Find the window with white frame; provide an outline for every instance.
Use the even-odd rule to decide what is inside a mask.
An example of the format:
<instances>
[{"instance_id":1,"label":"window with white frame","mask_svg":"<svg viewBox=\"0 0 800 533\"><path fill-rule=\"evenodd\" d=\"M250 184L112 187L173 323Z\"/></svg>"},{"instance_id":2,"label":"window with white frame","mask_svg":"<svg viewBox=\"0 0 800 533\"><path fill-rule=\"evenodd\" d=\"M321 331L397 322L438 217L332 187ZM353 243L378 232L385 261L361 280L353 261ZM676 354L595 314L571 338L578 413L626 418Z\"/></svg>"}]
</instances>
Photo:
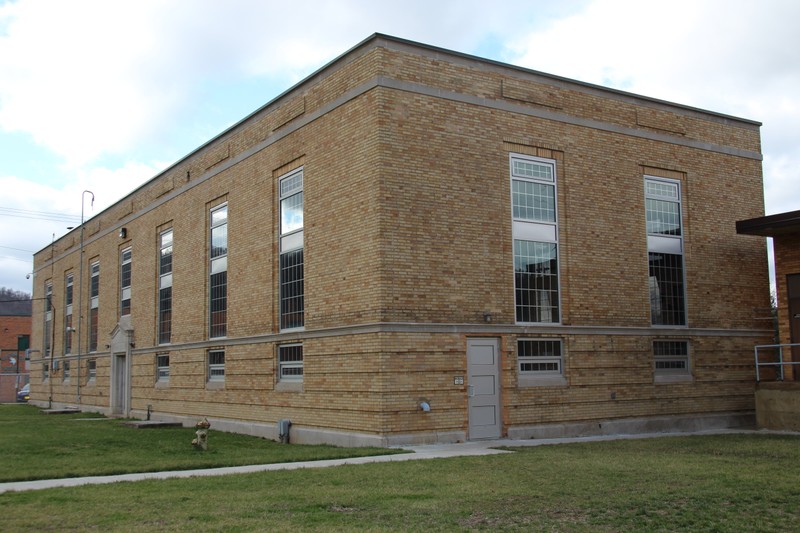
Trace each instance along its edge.
<instances>
[{"instance_id":1,"label":"window with white frame","mask_svg":"<svg viewBox=\"0 0 800 533\"><path fill-rule=\"evenodd\" d=\"M44 336L44 348L45 356L49 356L52 348L51 344L53 331L52 329L53 325L53 307L52 303L53 293L53 286L52 282L48 282L45 287L45 313Z\"/></svg>"},{"instance_id":2,"label":"window with white frame","mask_svg":"<svg viewBox=\"0 0 800 533\"><path fill-rule=\"evenodd\" d=\"M99 320L99 296L100 274L100 266L99 262L93 262L90 267L90 302L89 325L90 329L89 334L89 351L93 352L97 350L98 342Z\"/></svg>"},{"instance_id":3,"label":"window with white frame","mask_svg":"<svg viewBox=\"0 0 800 533\"><path fill-rule=\"evenodd\" d=\"M680 340L655 340L653 343L653 348L654 370L656 375L688 375L690 372L689 359L689 345L688 341Z\"/></svg>"},{"instance_id":4,"label":"window with white frame","mask_svg":"<svg viewBox=\"0 0 800 533\"><path fill-rule=\"evenodd\" d=\"M280 381L302 381L304 372L303 359L303 344L291 344L289 345L283 345L279 346L278 366Z\"/></svg>"},{"instance_id":5,"label":"window with white frame","mask_svg":"<svg viewBox=\"0 0 800 533\"><path fill-rule=\"evenodd\" d=\"M171 229L160 233L159 262L158 318L158 344L167 344L171 342L172 306L172 265L173 243L173 231Z\"/></svg>"},{"instance_id":6,"label":"window with white frame","mask_svg":"<svg viewBox=\"0 0 800 533\"><path fill-rule=\"evenodd\" d=\"M210 210L210 247L209 252L210 258L209 301L209 338L223 337L227 335L227 314L228 230L227 226L228 220L228 204L223 204Z\"/></svg>"},{"instance_id":7,"label":"window with white frame","mask_svg":"<svg viewBox=\"0 0 800 533\"><path fill-rule=\"evenodd\" d=\"M72 363L68 360L65 360L63 364L63 376L62 376L64 380L68 380L70 377L70 363Z\"/></svg>"},{"instance_id":8,"label":"window with white frame","mask_svg":"<svg viewBox=\"0 0 800 533\"><path fill-rule=\"evenodd\" d=\"M687 325L686 314L682 221L680 181L670 179L645 176L645 197L649 274L649 289L651 309L651 324L656 325Z\"/></svg>"},{"instance_id":9,"label":"window with white frame","mask_svg":"<svg viewBox=\"0 0 800 533\"><path fill-rule=\"evenodd\" d=\"M303 170L299 169L279 179L280 197L280 246L279 269L280 329L300 328L304 326L304 205L303 192Z\"/></svg>"},{"instance_id":10,"label":"window with white frame","mask_svg":"<svg viewBox=\"0 0 800 533\"><path fill-rule=\"evenodd\" d=\"M224 381L225 375L225 350L208 350L208 381Z\"/></svg>"},{"instance_id":11,"label":"window with white frame","mask_svg":"<svg viewBox=\"0 0 800 533\"><path fill-rule=\"evenodd\" d=\"M64 322L65 326L64 339L64 355L72 353L72 338L74 330L73 325L73 295L74 277L72 273L66 274L65 287L65 311Z\"/></svg>"},{"instance_id":12,"label":"window with white frame","mask_svg":"<svg viewBox=\"0 0 800 533\"><path fill-rule=\"evenodd\" d=\"M96 359L89 359L87 363L88 373L88 380L91 381L95 381L96 379L97 372L96 367Z\"/></svg>"},{"instance_id":13,"label":"window with white frame","mask_svg":"<svg viewBox=\"0 0 800 533\"><path fill-rule=\"evenodd\" d=\"M517 343L517 352L518 368L520 375L543 376L561 376L563 373L563 366L562 343L561 339L519 339Z\"/></svg>"},{"instance_id":14,"label":"window with white frame","mask_svg":"<svg viewBox=\"0 0 800 533\"><path fill-rule=\"evenodd\" d=\"M50 375L50 367L49 363L45 362L44 364L43 362L42 372L42 376L43 380L45 380L49 379Z\"/></svg>"},{"instance_id":15,"label":"window with white frame","mask_svg":"<svg viewBox=\"0 0 800 533\"><path fill-rule=\"evenodd\" d=\"M516 321L523 323L559 323L560 319L558 257L558 240L556 174L555 160L512 154L510 158L514 252Z\"/></svg>"},{"instance_id":16,"label":"window with white frame","mask_svg":"<svg viewBox=\"0 0 800 533\"><path fill-rule=\"evenodd\" d=\"M121 252L120 259L120 316L130 315L131 311L131 288L132 266L132 248L127 248Z\"/></svg>"},{"instance_id":17,"label":"window with white frame","mask_svg":"<svg viewBox=\"0 0 800 533\"><path fill-rule=\"evenodd\" d=\"M169 381L170 373L170 359L169 354L157 354L156 357L156 375L157 381L162 382ZM224 365L223 367L223 377L224 375ZM224 358L223 360L223 366L224 364Z\"/></svg>"}]
</instances>

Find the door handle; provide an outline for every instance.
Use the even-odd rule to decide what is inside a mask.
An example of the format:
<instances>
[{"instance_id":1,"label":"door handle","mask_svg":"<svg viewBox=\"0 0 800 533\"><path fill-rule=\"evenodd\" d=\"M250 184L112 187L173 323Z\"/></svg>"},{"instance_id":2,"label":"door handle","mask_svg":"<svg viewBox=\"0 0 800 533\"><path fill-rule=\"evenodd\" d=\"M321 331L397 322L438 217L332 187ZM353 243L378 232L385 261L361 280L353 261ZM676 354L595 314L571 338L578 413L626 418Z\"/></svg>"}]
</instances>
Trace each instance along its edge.
<instances>
[{"instance_id":1,"label":"door handle","mask_svg":"<svg viewBox=\"0 0 800 533\"><path fill-rule=\"evenodd\" d=\"M475 392L474 387L473 385L468 385L467 388L467 396L470 397L470 398L475 396Z\"/></svg>"}]
</instances>

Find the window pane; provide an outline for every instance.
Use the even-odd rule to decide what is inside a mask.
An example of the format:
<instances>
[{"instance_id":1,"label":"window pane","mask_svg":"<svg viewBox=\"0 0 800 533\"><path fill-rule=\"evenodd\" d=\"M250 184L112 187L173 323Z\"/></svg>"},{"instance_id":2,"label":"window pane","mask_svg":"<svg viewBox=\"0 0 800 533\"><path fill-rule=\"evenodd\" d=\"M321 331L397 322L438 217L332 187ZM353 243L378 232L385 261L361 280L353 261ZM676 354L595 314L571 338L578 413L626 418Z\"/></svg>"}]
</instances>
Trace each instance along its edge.
<instances>
[{"instance_id":1,"label":"window pane","mask_svg":"<svg viewBox=\"0 0 800 533\"><path fill-rule=\"evenodd\" d=\"M93 264L91 267L90 295L93 298L99 296L99 264Z\"/></svg>"},{"instance_id":2,"label":"window pane","mask_svg":"<svg viewBox=\"0 0 800 533\"><path fill-rule=\"evenodd\" d=\"M211 212L211 226L214 227L218 225L226 223L227 219L227 206L223 206L215 209Z\"/></svg>"},{"instance_id":3,"label":"window pane","mask_svg":"<svg viewBox=\"0 0 800 533\"><path fill-rule=\"evenodd\" d=\"M172 288L168 287L160 290L159 293L159 343L162 344L169 343L171 339Z\"/></svg>"},{"instance_id":4,"label":"window pane","mask_svg":"<svg viewBox=\"0 0 800 533\"><path fill-rule=\"evenodd\" d=\"M227 224L223 224L223 225L215 227L211 230L211 258L215 258L221 256L226 255L228 250L228 245Z\"/></svg>"},{"instance_id":5,"label":"window pane","mask_svg":"<svg viewBox=\"0 0 800 533\"><path fill-rule=\"evenodd\" d=\"M303 228L303 191L281 201L281 235Z\"/></svg>"},{"instance_id":6,"label":"window pane","mask_svg":"<svg viewBox=\"0 0 800 533\"><path fill-rule=\"evenodd\" d=\"M553 167L547 164L538 162L513 159L512 174L515 176L554 181L553 176Z\"/></svg>"},{"instance_id":7,"label":"window pane","mask_svg":"<svg viewBox=\"0 0 800 533\"><path fill-rule=\"evenodd\" d=\"M654 366L656 371L667 373L688 373L689 369L688 360L688 341L653 341Z\"/></svg>"},{"instance_id":8,"label":"window pane","mask_svg":"<svg viewBox=\"0 0 800 533\"><path fill-rule=\"evenodd\" d=\"M225 371L225 352L221 350L217 350L208 352L208 372L209 380L215 381L224 379Z\"/></svg>"},{"instance_id":9,"label":"window pane","mask_svg":"<svg viewBox=\"0 0 800 533\"><path fill-rule=\"evenodd\" d=\"M561 341L557 340L518 340L518 359L520 372L530 372L556 374L561 374L562 362Z\"/></svg>"},{"instance_id":10,"label":"window pane","mask_svg":"<svg viewBox=\"0 0 800 533\"><path fill-rule=\"evenodd\" d=\"M157 355L157 379L163 381L169 379L170 372L169 365L169 355Z\"/></svg>"},{"instance_id":11,"label":"window pane","mask_svg":"<svg viewBox=\"0 0 800 533\"><path fill-rule=\"evenodd\" d=\"M514 240L516 316L518 322L559 322L557 253L556 244L530 241Z\"/></svg>"},{"instance_id":12,"label":"window pane","mask_svg":"<svg viewBox=\"0 0 800 533\"><path fill-rule=\"evenodd\" d=\"M555 222L555 187L551 185L519 180L512 180L512 191L513 217L517 219L541 222Z\"/></svg>"},{"instance_id":13,"label":"window pane","mask_svg":"<svg viewBox=\"0 0 800 533\"><path fill-rule=\"evenodd\" d=\"M160 267L159 271L160 275L164 275L172 272L172 245L166 247L161 249L160 260Z\"/></svg>"},{"instance_id":14,"label":"window pane","mask_svg":"<svg viewBox=\"0 0 800 533\"><path fill-rule=\"evenodd\" d=\"M681 255L654 253L649 254L649 275L651 311L651 320L653 325L686 325L684 294L683 267L683 259Z\"/></svg>"},{"instance_id":15,"label":"window pane","mask_svg":"<svg viewBox=\"0 0 800 533\"><path fill-rule=\"evenodd\" d=\"M90 309L89 322L90 322L89 345L89 351L96 351L98 342L98 329L99 309L95 307Z\"/></svg>"},{"instance_id":16,"label":"window pane","mask_svg":"<svg viewBox=\"0 0 800 533\"><path fill-rule=\"evenodd\" d=\"M227 272L220 273L211 275L210 298L210 337L221 337L226 335L227 301Z\"/></svg>"},{"instance_id":17,"label":"window pane","mask_svg":"<svg viewBox=\"0 0 800 533\"><path fill-rule=\"evenodd\" d=\"M304 284L303 249L285 253L280 256L280 297L281 329L295 328L304 326Z\"/></svg>"},{"instance_id":18,"label":"window pane","mask_svg":"<svg viewBox=\"0 0 800 533\"><path fill-rule=\"evenodd\" d=\"M292 380L301 380L303 376L303 345L292 345L290 346L283 346L279 347L279 379Z\"/></svg>"},{"instance_id":19,"label":"window pane","mask_svg":"<svg viewBox=\"0 0 800 533\"><path fill-rule=\"evenodd\" d=\"M72 350L72 338L73 334L72 329L73 324L72 315L70 314L65 316L65 331L64 354L70 354Z\"/></svg>"},{"instance_id":20,"label":"window pane","mask_svg":"<svg viewBox=\"0 0 800 533\"><path fill-rule=\"evenodd\" d=\"M646 194L649 196L660 196L662 197L678 199L678 184L654 180L646 180Z\"/></svg>"},{"instance_id":21,"label":"window pane","mask_svg":"<svg viewBox=\"0 0 800 533\"><path fill-rule=\"evenodd\" d=\"M677 202L658 200L648 198L646 201L646 212L647 232L650 234L656 234L676 236L681 236L681 230L680 207Z\"/></svg>"},{"instance_id":22,"label":"window pane","mask_svg":"<svg viewBox=\"0 0 800 533\"><path fill-rule=\"evenodd\" d=\"M73 304L73 276L69 275L67 278L66 288L65 301L65 305L69 306Z\"/></svg>"},{"instance_id":23,"label":"window pane","mask_svg":"<svg viewBox=\"0 0 800 533\"><path fill-rule=\"evenodd\" d=\"M295 174L282 180L280 184L280 197L284 198L293 194L303 189L303 172L298 172Z\"/></svg>"}]
</instances>

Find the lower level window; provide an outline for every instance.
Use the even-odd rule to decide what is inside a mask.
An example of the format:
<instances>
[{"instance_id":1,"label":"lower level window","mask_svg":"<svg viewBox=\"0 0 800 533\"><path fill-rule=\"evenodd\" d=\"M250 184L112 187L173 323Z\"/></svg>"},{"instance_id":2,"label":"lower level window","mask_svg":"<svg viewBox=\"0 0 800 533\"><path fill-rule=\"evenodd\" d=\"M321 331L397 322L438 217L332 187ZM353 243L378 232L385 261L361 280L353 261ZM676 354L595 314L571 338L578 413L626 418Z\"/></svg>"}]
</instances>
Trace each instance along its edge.
<instances>
[{"instance_id":1,"label":"lower level window","mask_svg":"<svg viewBox=\"0 0 800 533\"><path fill-rule=\"evenodd\" d=\"M88 370L88 379L91 381L96 379L96 360L94 359L90 359L87 364Z\"/></svg>"},{"instance_id":2,"label":"lower level window","mask_svg":"<svg viewBox=\"0 0 800 533\"><path fill-rule=\"evenodd\" d=\"M209 381L224 381L225 373L225 350L212 350L208 352L208 377Z\"/></svg>"},{"instance_id":3,"label":"lower level window","mask_svg":"<svg viewBox=\"0 0 800 533\"><path fill-rule=\"evenodd\" d=\"M50 372L50 368L48 363L44 363L43 366L43 380L47 380L49 378Z\"/></svg>"},{"instance_id":4,"label":"lower level window","mask_svg":"<svg viewBox=\"0 0 800 533\"><path fill-rule=\"evenodd\" d=\"M684 375L689 373L689 354L688 341L653 341L654 367L655 373L659 375Z\"/></svg>"},{"instance_id":5,"label":"lower level window","mask_svg":"<svg viewBox=\"0 0 800 533\"><path fill-rule=\"evenodd\" d=\"M169 355L166 354L156 355L156 365L157 369L156 373L157 377L157 381L164 382L169 380L170 372L170 362ZM224 374L224 352L223 354L223 376Z\"/></svg>"},{"instance_id":6,"label":"lower level window","mask_svg":"<svg viewBox=\"0 0 800 533\"><path fill-rule=\"evenodd\" d=\"M284 345L279 347L279 380L284 381L302 381L303 377L303 348L302 344L294 344L292 345Z\"/></svg>"},{"instance_id":7,"label":"lower level window","mask_svg":"<svg viewBox=\"0 0 800 533\"><path fill-rule=\"evenodd\" d=\"M65 361L63 364L63 379L66 380L70 378L70 361Z\"/></svg>"},{"instance_id":8,"label":"lower level window","mask_svg":"<svg viewBox=\"0 0 800 533\"><path fill-rule=\"evenodd\" d=\"M521 375L551 376L561 376L563 367L562 354L562 344L561 340L534 340L520 339L518 342L518 359L519 371Z\"/></svg>"}]
</instances>

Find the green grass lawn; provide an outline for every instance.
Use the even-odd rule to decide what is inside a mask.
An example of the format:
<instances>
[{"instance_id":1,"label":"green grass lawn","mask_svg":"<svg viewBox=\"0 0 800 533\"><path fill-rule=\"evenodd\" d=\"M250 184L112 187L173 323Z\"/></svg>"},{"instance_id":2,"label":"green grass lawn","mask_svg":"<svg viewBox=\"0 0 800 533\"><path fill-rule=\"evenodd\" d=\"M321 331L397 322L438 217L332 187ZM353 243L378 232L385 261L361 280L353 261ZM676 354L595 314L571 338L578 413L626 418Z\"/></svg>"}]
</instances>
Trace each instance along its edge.
<instances>
[{"instance_id":1,"label":"green grass lawn","mask_svg":"<svg viewBox=\"0 0 800 533\"><path fill-rule=\"evenodd\" d=\"M164 428L136 429L122 425L120 421L86 413L43 415L38 408L28 405L0 405L0 449L6 459L0 462L0 482L158 471L319 460L392 453L398 451L379 448L342 448L331 446L307 446L285 445L259 438L215 431L211 428L209 434L209 449L201 452L190 444L196 433L194 428Z\"/></svg>"},{"instance_id":2,"label":"green grass lawn","mask_svg":"<svg viewBox=\"0 0 800 533\"><path fill-rule=\"evenodd\" d=\"M70 530L163 531L538 531L574 532L673 531L700 532L796 532L800 527L800 436L745 434L591 442L516 449L514 454L345 466L192 479L177 479L0 494L0 527L4 531ZM36 453L27 455L27 460L38 461Z\"/></svg>"}]
</instances>

